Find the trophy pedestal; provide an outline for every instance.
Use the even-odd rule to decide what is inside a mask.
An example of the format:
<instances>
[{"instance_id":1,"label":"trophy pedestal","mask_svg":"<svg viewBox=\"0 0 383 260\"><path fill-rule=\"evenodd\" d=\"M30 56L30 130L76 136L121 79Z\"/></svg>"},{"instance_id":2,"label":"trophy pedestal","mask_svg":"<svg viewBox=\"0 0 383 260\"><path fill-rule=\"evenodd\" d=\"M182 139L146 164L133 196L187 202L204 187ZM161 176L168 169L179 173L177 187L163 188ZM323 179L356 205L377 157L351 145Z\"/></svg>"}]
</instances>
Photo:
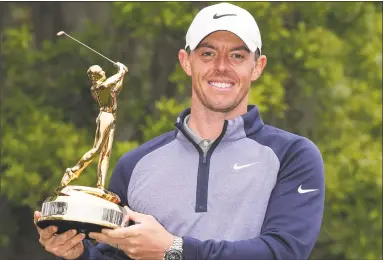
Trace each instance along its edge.
<instances>
[{"instance_id":1,"label":"trophy pedestal","mask_svg":"<svg viewBox=\"0 0 383 260\"><path fill-rule=\"evenodd\" d=\"M80 186L67 186L56 189L54 195L46 199L42 206L41 216L36 225L41 228L44 228L52 225L58 227L57 235L74 228L79 233L84 233L89 240L88 232L100 232L104 228L114 229L120 227L124 221L125 209L119 205L120 199L116 194L102 189Z\"/></svg>"}]
</instances>

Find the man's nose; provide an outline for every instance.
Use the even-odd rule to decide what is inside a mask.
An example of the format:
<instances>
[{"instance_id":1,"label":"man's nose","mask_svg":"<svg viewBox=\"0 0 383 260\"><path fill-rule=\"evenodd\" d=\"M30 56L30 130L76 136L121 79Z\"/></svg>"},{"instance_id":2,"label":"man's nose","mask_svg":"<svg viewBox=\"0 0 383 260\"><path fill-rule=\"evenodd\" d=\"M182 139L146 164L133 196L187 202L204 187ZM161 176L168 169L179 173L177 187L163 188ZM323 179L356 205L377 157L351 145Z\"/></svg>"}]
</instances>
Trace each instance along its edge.
<instances>
[{"instance_id":1,"label":"man's nose","mask_svg":"<svg viewBox=\"0 0 383 260\"><path fill-rule=\"evenodd\" d=\"M229 65L229 61L227 57L223 55L219 55L216 60L216 71L219 72L226 72L228 69Z\"/></svg>"}]
</instances>

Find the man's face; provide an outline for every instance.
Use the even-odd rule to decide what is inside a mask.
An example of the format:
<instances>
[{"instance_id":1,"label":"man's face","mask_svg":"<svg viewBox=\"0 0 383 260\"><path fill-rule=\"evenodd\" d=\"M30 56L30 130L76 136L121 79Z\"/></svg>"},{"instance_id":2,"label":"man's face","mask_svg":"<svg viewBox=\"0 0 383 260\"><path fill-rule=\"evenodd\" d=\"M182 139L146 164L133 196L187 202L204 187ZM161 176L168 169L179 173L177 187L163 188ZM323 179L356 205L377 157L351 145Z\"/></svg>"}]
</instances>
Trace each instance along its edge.
<instances>
[{"instance_id":1,"label":"man's face","mask_svg":"<svg viewBox=\"0 0 383 260\"><path fill-rule=\"evenodd\" d=\"M265 64L265 59L259 68L256 67L255 54L250 52L242 40L231 32L223 31L219 31L211 34L201 41L197 48L193 51L182 62L180 53L180 60L186 73L192 77L192 86L193 92L192 96L193 102L201 102L203 106L213 111L220 112L227 112L231 111L240 105L245 108L247 104L247 97L251 82L257 79L261 72Z\"/></svg>"}]
</instances>

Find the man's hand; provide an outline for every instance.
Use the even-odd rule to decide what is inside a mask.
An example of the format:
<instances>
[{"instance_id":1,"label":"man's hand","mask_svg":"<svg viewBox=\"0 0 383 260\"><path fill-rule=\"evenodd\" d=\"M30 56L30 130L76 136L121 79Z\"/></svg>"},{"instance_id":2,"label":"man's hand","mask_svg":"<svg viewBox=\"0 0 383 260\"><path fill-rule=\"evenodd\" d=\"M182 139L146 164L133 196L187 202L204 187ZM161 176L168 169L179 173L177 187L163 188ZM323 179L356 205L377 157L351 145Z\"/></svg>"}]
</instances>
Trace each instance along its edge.
<instances>
[{"instance_id":1,"label":"man's hand","mask_svg":"<svg viewBox=\"0 0 383 260\"><path fill-rule=\"evenodd\" d=\"M89 236L99 242L103 242L115 247L117 246L127 254L130 258L138 260L144 259L147 260L162 260L167 249L169 249L173 242L174 236L170 233L152 216L135 212L126 207L128 213L129 219L135 221L137 224L127 227L118 228L114 230L103 229L101 233L90 233Z\"/></svg>"},{"instance_id":2,"label":"man's hand","mask_svg":"<svg viewBox=\"0 0 383 260\"><path fill-rule=\"evenodd\" d=\"M39 242L45 249L47 251L57 256L62 257L66 259L75 259L79 257L84 251L84 247L81 241L85 238L85 234L76 234L76 230L70 230L66 232L59 235L55 235L56 230L57 232L57 227L53 226L48 227L44 229L42 229L36 226L38 232L40 236ZM35 225L41 214L40 212L36 211L34 215L34 219Z\"/></svg>"}]
</instances>

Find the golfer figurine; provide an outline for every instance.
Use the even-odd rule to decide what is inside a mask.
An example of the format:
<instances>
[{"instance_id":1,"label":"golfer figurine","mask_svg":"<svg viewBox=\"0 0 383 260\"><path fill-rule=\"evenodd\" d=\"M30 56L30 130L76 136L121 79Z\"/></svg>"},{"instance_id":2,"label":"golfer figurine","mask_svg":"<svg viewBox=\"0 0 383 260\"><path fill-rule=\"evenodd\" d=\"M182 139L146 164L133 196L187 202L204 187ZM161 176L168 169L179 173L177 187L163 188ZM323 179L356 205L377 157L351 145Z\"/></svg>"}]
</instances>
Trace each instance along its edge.
<instances>
[{"instance_id":1,"label":"golfer figurine","mask_svg":"<svg viewBox=\"0 0 383 260\"><path fill-rule=\"evenodd\" d=\"M93 160L99 154L99 159L97 171L97 188L105 190L104 186L109 165L109 161L111 153L115 129L117 102L117 97L122 88L124 75L129 71L126 66L118 62L114 63L118 68L118 72L107 79L105 73L100 66L94 65L89 68L87 72L89 77L92 82L91 91L92 96L99 106L100 112L96 120L97 126L93 148L85 153L75 166L71 168L67 168L61 182L61 186L66 186L71 181L79 177L82 172Z\"/></svg>"}]
</instances>

